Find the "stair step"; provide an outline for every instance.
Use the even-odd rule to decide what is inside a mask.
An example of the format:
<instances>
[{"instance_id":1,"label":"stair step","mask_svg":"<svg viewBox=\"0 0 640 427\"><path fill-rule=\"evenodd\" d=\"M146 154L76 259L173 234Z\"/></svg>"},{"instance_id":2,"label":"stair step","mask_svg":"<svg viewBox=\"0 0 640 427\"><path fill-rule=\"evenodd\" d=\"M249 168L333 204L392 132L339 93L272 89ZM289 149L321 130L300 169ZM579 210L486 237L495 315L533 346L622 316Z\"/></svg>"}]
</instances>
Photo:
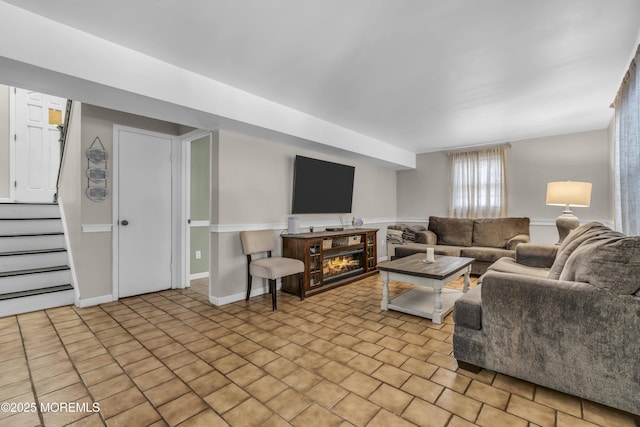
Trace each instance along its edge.
<instances>
[{"instance_id":1,"label":"stair step","mask_svg":"<svg viewBox=\"0 0 640 427\"><path fill-rule=\"evenodd\" d=\"M8 272L12 271L51 267L68 264L68 255L66 250L52 251L48 250L46 251L29 251L26 253L17 253L0 256L0 272Z\"/></svg>"},{"instance_id":2,"label":"stair step","mask_svg":"<svg viewBox=\"0 0 640 427\"><path fill-rule=\"evenodd\" d=\"M4 272L0 272L0 278L7 277L34 274L50 272L68 270L71 268L67 265L58 265L60 266L55 266L43 268L37 268L21 270L17 270Z\"/></svg>"},{"instance_id":3,"label":"stair step","mask_svg":"<svg viewBox=\"0 0 640 427\"><path fill-rule=\"evenodd\" d=\"M60 207L56 204L34 203L0 203L0 219L23 218L60 218Z\"/></svg>"},{"instance_id":4,"label":"stair step","mask_svg":"<svg viewBox=\"0 0 640 427\"><path fill-rule=\"evenodd\" d=\"M72 276L69 266L59 266L52 268L32 269L28 270L14 271L4 273L0 273L0 294L32 290L47 287L62 285L72 282Z\"/></svg>"},{"instance_id":5,"label":"stair step","mask_svg":"<svg viewBox=\"0 0 640 427\"><path fill-rule=\"evenodd\" d=\"M47 253L64 252L67 250L64 248L54 248L50 249L37 249L20 251L8 252L0 252L0 257L5 256L14 256L25 255L42 254Z\"/></svg>"},{"instance_id":6,"label":"stair step","mask_svg":"<svg viewBox=\"0 0 640 427\"><path fill-rule=\"evenodd\" d=\"M72 285L68 284L63 284L65 285L60 285L30 290L24 291L12 292L8 293L0 294L0 301L5 300L25 297L45 294L63 291L69 290L73 290Z\"/></svg>"},{"instance_id":7,"label":"stair step","mask_svg":"<svg viewBox=\"0 0 640 427\"><path fill-rule=\"evenodd\" d=\"M75 299L75 292L71 285L65 285L61 287L44 288L41 290L35 291L30 291L30 295L24 295L13 297L0 298L0 317L9 316L22 313L63 306L73 304Z\"/></svg>"},{"instance_id":8,"label":"stair step","mask_svg":"<svg viewBox=\"0 0 640 427\"><path fill-rule=\"evenodd\" d=\"M0 252L11 252L41 249L53 249L63 247L65 246L65 238L63 233L46 233L42 234L19 234L8 236L0 236Z\"/></svg>"},{"instance_id":9,"label":"stair step","mask_svg":"<svg viewBox=\"0 0 640 427\"><path fill-rule=\"evenodd\" d=\"M8 236L30 234L40 234L61 233L64 231L61 219L57 218L40 218L18 219L11 218L13 219L4 219L0 220L0 236Z\"/></svg>"}]
</instances>

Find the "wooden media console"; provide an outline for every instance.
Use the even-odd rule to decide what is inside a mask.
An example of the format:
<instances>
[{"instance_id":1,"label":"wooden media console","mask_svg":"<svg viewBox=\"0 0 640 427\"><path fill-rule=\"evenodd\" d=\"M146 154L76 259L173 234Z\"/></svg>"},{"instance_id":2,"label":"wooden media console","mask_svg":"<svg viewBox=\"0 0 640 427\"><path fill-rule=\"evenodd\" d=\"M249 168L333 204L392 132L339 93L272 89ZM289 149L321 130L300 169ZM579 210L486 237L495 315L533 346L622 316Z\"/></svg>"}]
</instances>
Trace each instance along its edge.
<instances>
[{"instance_id":1,"label":"wooden media console","mask_svg":"<svg viewBox=\"0 0 640 427\"><path fill-rule=\"evenodd\" d=\"M298 259L304 262L305 266L302 295L307 296L349 283L377 273L377 229L356 228L339 231L329 231L294 234L283 234L283 256ZM283 277L282 290L296 295L300 294L298 289L299 283L296 276Z\"/></svg>"}]
</instances>

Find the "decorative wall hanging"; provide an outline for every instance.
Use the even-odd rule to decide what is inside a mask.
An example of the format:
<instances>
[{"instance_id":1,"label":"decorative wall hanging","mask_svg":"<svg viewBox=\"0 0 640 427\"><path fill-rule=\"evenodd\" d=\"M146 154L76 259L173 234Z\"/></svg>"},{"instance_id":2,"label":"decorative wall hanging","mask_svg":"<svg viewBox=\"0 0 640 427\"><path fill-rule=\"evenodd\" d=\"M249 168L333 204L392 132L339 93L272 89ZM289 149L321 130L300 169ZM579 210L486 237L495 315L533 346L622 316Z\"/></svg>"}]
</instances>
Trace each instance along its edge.
<instances>
[{"instance_id":1,"label":"decorative wall hanging","mask_svg":"<svg viewBox=\"0 0 640 427\"><path fill-rule=\"evenodd\" d=\"M109 194L108 189L108 172L107 167L108 153L105 148L99 137L96 137L86 152L88 163L86 174L88 181L86 193L88 198L96 202L105 200Z\"/></svg>"}]
</instances>

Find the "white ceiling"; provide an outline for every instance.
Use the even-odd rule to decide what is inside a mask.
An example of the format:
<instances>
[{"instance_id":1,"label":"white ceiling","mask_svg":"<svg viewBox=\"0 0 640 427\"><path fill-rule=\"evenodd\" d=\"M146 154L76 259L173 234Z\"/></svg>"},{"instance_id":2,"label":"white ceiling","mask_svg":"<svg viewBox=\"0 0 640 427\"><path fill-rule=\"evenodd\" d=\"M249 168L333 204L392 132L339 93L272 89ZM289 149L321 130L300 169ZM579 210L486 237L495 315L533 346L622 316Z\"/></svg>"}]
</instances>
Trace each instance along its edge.
<instances>
[{"instance_id":1,"label":"white ceiling","mask_svg":"<svg viewBox=\"0 0 640 427\"><path fill-rule=\"evenodd\" d=\"M640 26L640 0L631 0L169 0L112 0L99 2L83 0L3 0L11 4L91 34L379 140L418 153L474 145L605 128L613 115L610 106L637 44Z\"/></svg>"}]
</instances>

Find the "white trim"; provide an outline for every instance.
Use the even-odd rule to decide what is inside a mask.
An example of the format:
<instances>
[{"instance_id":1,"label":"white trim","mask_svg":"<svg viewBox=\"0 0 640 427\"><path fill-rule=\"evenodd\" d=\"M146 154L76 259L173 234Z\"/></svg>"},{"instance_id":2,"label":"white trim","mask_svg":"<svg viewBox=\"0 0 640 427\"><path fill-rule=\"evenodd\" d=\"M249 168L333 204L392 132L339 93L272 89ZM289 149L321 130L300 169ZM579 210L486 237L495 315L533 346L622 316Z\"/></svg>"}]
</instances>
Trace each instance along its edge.
<instances>
[{"instance_id":1,"label":"white trim","mask_svg":"<svg viewBox=\"0 0 640 427\"><path fill-rule=\"evenodd\" d=\"M209 141L210 153L213 151L213 131L197 129L180 136L182 160L181 164L182 168L182 177L181 214L184 219L184 226L182 227L183 237L181 248L182 252L183 274L179 281L182 288L188 287L192 276L190 272L190 265L191 261L190 256L191 251L190 242L190 229L193 227L209 227L211 221L193 221L189 224L190 210L190 192L191 184L190 180L191 172L191 143L195 140L209 136ZM210 173L209 180L211 187L211 175L212 171L210 155L209 162L210 165L209 170ZM211 190L210 193L209 205L211 205ZM208 263L211 264L211 259Z\"/></svg>"},{"instance_id":2,"label":"white trim","mask_svg":"<svg viewBox=\"0 0 640 427\"><path fill-rule=\"evenodd\" d=\"M113 125L112 158L112 188L111 192L112 206L112 220L114 225L119 225L119 166L118 162L119 154L119 129L118 125ZM116 302L119 298L119 249L118 245L119 241L119 226L114 226L112 230L112 291L111 300Z\"/></svg>"},{"instance_id":3,"label":"white trim","mask_svg":"<svg viewBox=\"0 0 640 427\"><path fill-rule=\"evenodd\" d=\"M76 300L75 306L83 308L111 302L114 301L113 296L108 294L102 296L84 299Z\"/></svg>"},{"instance_id":4,"label":"white trim","mask_svg":"<svg viewBox=\"0 0 640 427\"><path fill-rule=\"evenodd\" d=\"M206 220L194 220L196 221L191 221L190 225L189 223L190 228L199 227L209 227L210 225L210 221Z\"/></svg>"},{"instance_id":5,"label":"white trim","mask_svg":"<svg viewBox=\"0 0 640 427\"><path fill-rule=\"evenodd\" d=\"M207 278L209 277L209 273L208 271L206 272L196 273L190 274L189 279L192 280Z\"/></svg>"},{"instance_id":6,"label":"white trim","mask_svg":"<svg viewBox=\"0 0 640 427\"><path fill-rule=\"evenodd\" d=\"M74 259L73 256L67 223L62 197L58 197L58 205L60 212L63 229L63 233L65 241L65 246L67 250L67 254L71 273L72 285L74 289L74 301L77 306L80 298L80 294Z\"/></svg>"},{"instance_id":7,"label":"white trim","mask_svg":"<svg viewBox=\"0 0 640 427\"><path fill-rule=\"evenodd\" d=\"M113 224L82 224L81 226L83 234L84 233L95 233L108 232L112 232L113 228Z\"/></svg>"},{"instance_id":8,"label":"white trim","mask_svg":"<svg viewBox=\"0 0 640 427\"><path fill-rule=\"evenodd\" d=\"M222 297L209 296L209 301L216 306L220 306L236 302L245 300L246 296L246 291L234 294ZM256 288L252 288L250 296L251 297L257 296L269 293L268 285ZM277 280L277 290L281 290L281 282Z\"/></svg>"},{"instance_id":9,"label":"white trim","mask_svg":"<svg viewBox=\"0 0 640 427\"><path fill-rule=\"evenodd\" d=\"M15 184L16 176L15 172L16 154L16 148L15 146L16 142L15 138L16 132L16 126L15 122L16 118L16 88L12 86L9 87L10 93L9 120L9 186L9 201L15 201Z\"/></svg>"},{"instance_id":10,"label":"white trim","mask_svg":"<svg viewBox=\"0 0 640 427\"><path fill-rule=\"evenodd\" d=\"M182 179L181 210L181 214L186 220L182 228L182 232L184 237L182 245L182 260L184 267L184 277L181 278L181 285L185 287L189 287L190 273L190 227L188 221L190 214L190 176L191 140L183 136L181 139L182 165ZM188 135L194 132L189 132Z\"/></svg>"}]
</instances>

